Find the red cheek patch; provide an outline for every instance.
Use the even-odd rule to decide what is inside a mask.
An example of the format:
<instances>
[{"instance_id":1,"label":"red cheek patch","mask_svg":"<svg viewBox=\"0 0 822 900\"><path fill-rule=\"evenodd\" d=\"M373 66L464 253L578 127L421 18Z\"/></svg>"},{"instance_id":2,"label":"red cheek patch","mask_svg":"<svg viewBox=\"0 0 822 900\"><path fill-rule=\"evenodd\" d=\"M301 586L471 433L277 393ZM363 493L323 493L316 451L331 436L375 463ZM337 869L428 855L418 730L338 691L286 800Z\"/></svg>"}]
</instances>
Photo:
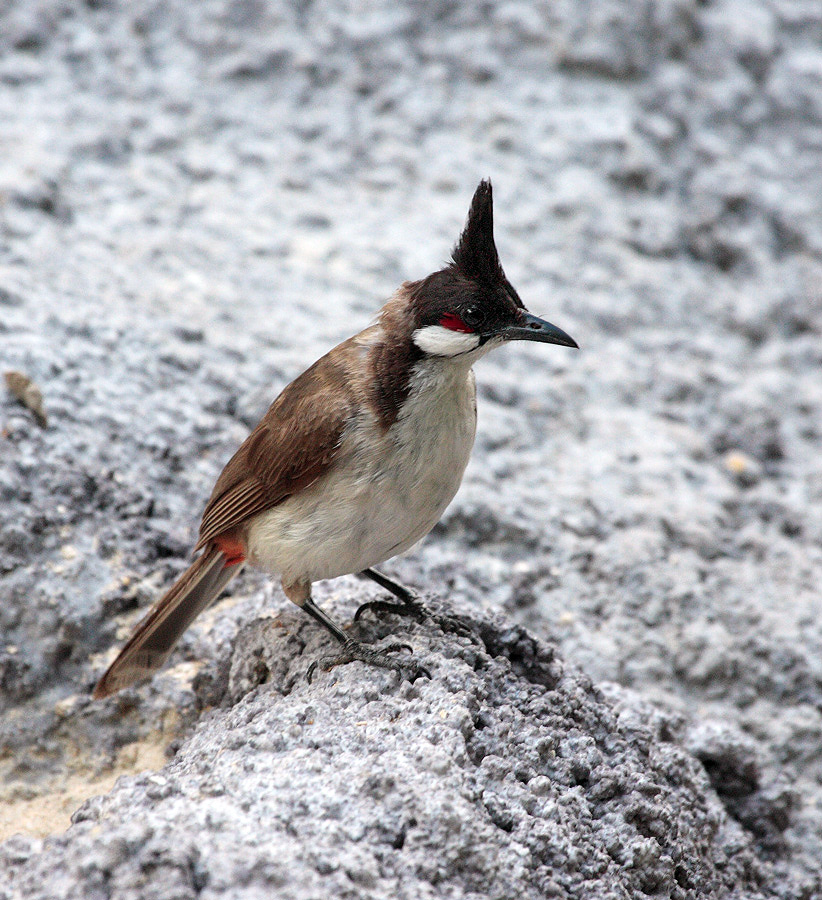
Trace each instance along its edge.
<instances>
[{"instance_id":1,"label":"red cheek patch","mask_svg":"<svg viewBox=\"0 0 822 900\"><path fill-rule=\"evenodd\" d=\"M447 313L439 321L439 325L453 331L464 333L473 333L473 329L464 323L460 317L452 313Z\"/></svg>"}]
</instances>

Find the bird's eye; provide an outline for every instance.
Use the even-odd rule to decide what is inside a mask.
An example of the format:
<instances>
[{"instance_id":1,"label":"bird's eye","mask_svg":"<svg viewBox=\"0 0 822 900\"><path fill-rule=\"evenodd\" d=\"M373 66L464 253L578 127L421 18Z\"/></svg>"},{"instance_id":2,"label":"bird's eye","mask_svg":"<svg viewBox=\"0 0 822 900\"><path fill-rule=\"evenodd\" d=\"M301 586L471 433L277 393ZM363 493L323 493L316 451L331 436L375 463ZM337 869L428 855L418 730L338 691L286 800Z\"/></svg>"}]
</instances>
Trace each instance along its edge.
<instances>
[{"instance_id":1,"label":"bird's eye","mask_svg":"<svg viewBox=\"0 0 822 900\"><path fill-rule=\"evenodd\" d=\"M481 324L484 319L484 314L480 307L473 305L468 305L462 310L461 317L466 324L472 327L475 327Z\"/></svg>"}]
</instances>

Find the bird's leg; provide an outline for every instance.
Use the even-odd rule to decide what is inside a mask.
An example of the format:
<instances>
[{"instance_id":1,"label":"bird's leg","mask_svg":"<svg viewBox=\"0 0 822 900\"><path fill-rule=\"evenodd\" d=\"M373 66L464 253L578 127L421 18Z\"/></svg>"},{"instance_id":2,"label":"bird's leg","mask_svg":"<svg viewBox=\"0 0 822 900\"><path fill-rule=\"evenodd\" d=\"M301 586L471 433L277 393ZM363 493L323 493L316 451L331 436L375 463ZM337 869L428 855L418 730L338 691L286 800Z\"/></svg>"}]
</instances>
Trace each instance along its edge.
<instances>
[{"instance_id":1,"label":"bird's leg","mask_svg":"<svg viewBox=\"0 0 822 900\"><path fill-rule=\"evenodd\" d=\"M423 607L412 591L385 575L372 568L368 568L358 573L358 575L370 579L394 595L404 605L414 609ZM387 611L392 611L396 609L398 604L382 601L370 601L360 606L355 615L355 621L365 609L383 609Z\"/></svg>"},{"instance_id":2,"label":"bird's leg","mask_svg":"<svg viewBox=\"0 0 822 900\"><path fill-rule=\"evenodd\" d=\"M398 660L388 655L401 650L412 652L411 646L401 643L393 643L383 648L376 648L365 645L353 639L347 634L315 604L309 595L300 605L302 609L330 632L342 645L341 652L334 656L324 656L312 663L306 674L309 684L318 667L326 671L336 666L355 661L361 661L367 664L389 669L396 672L401 677L406 673L412 682L422 675L431 678L427 669L414 660Z\"/></svg>"},{"instance_id":3,"label":"bird's leg","mask_svg":"<svg viewBox=\"0 0 822 900\"><path fill-rule=\"evenodd\" d=\"M364 612L385 612L397 615L413 617L417 622L430 621L446 632L473 638L473 632L457 617L432 612L420 601L412 591L371 567L357 574L368 578L393 594L401 602L397 603L381 600L367 601L359 606L354 616L356 622Z\"/></svg>"}]
</instances>

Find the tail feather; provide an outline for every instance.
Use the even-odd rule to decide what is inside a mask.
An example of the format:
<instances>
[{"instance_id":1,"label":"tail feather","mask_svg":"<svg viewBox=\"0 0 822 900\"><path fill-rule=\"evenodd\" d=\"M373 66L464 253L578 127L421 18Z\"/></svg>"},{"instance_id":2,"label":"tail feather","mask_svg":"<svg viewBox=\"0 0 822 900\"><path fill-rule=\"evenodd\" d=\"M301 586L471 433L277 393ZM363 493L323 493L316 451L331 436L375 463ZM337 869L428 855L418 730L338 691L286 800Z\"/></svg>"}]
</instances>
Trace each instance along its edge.
<instances>
[{"instance_id":1,"label":"tail feather","mask_svg":"<svg viewBox=\"0 0 822 900\"><path fill-rule=\"evenodd\" d=\"M213 544L180 577L143 619L94 689L93 697L100 700L152 674L165 663L178 640L194 619L214 601L231 578L240 571L242 565L227 564L225 554Z\"/></svg>"}]
</instances>

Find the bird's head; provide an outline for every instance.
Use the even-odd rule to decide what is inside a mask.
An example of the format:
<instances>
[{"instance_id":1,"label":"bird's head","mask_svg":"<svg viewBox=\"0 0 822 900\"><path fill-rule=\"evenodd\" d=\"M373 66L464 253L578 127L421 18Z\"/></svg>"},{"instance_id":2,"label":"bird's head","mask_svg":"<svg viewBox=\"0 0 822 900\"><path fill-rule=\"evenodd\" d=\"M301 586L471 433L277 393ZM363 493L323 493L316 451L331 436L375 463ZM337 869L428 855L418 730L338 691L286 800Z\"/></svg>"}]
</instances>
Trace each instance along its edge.
<instances>
[{"instance_id":1,"label":"bird's head","mask_svg":"<svg viewBox=\"0 0 822 900\"><path fill-rule=\"evenodd\" d=\"M494 240L492 188L489 180L482 180L475 191L465 227L455 247L449 265L424 279L406 286L412 320L412 339L417 348L428 357L464 357L470 354L472 359L496 345L512 340L530 340L578 348L577 343L561 329L529 313L501 267Z\"/></svg>"}]
</instances>

